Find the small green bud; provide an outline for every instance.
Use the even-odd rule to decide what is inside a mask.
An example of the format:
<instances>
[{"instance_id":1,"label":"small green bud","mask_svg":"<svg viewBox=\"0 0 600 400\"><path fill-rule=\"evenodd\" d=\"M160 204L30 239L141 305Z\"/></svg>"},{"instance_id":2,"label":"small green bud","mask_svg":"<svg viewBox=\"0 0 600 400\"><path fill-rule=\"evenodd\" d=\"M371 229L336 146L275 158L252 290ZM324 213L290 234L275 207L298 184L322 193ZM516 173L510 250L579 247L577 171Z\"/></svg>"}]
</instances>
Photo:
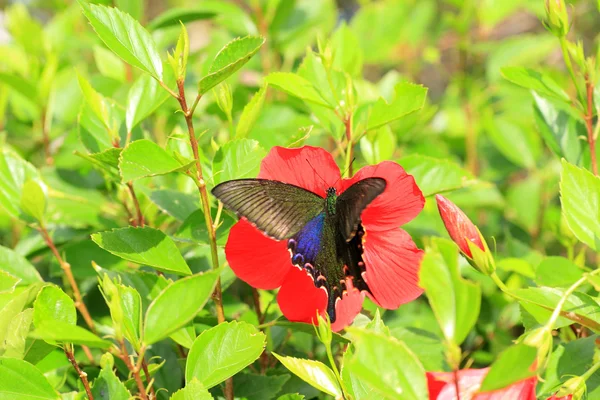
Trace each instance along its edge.
<instances>
[{"instance_id":1,"label":"small green bud","mask_svg":"<svg viewBox=\"0 0 600 400\"><path fill-rule=\"evenodd\" d=\"M167 54L168 61L172 68L176 78L179 80L185 79L186 70L189 53L189 39L187 31L184 24L181 22L181 30L175 49L172 54Z\"/></svg>"},{"instance_id":2,"label":"small green bud","mask_svg":"<svg viewBox=\"0 0 600 400\"><path fill-rule=\"evenodd\" d=\"M323 344L327 347L331 346L332 341L332 337L331 324L329 318L326 313L324 318L319 314L317 314L318 322L317 335Z\"/></svg>"},{"instance_id":3,"label":"small green bud","mask_svg":"<svg viewBox=\"0 0 600 400\"><path fill-rule=\"evenodd\" d=\"M476 228L479 235L484 248L483 251L479 246L473 242L469 240L465 240L470 251L472 255L472 259L467 259L472 266L477 269L481 272L487 275L490 275L494 273L496 269L495 261L493 256L485 240L481 234L478 228Z\"/></svg>"},{"instance_id":4,"label":"small green bud","mask_svg":"<svg viewBox=\"0 0 600 400\"><path fill-rule=\"evenodd\" d=\"M550 329L545 326L544 327L538 328L531 331L526 334L522 342L527 345L533 347L537 349L537 369L544 368L548 360L549 355L551 354L553 343L552 335Z\"/></svg>"},{"instance_id":5,"label":"small green bud","mask_svg":"<svg viewBox=\"0 0 600 400\"><path fill-rule=\"evenodd\" d=\"M571 400L581 400L584 396L586 391L586 387L585 378L577 376L567 380L567 381L563 383L559 390L556 394L556 397L562 397L572 395Z\"/></svg>"},{"instance_id":6,"label":"small green bud","mask_svg":"<svg viewBox=\"0 0 600 400\"><path fill-rule=\"evenodd\" d=\"M547 18L546 23L547 28L557 37L563 37L567 35L570 30L568 13L566 7L564 0L545 0L545 6Z\"/></svg>"}]
</instances>

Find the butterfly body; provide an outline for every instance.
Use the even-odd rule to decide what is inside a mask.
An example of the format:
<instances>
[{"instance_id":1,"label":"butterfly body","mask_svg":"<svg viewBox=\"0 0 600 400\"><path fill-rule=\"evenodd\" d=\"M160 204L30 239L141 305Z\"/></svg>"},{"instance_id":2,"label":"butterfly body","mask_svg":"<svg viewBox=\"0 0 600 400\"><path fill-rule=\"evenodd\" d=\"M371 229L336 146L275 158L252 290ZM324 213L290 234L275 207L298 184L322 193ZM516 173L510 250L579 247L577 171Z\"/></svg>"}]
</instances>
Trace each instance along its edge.
<instances>
[{"instance_id":1,"label":"butterfly body","mask_svg":"<svg viewBox=\"0 0 600 400\"><path fill-rule=\"evenodd\" d=\"M365 265L362 259L362 239L364 231L360 223L360 215L363 209L385 189L385 180L378 178L366 178L351 186L338 196L335 188L331 187L327 189L325 198L297 186L275 181L260 179L246 179L223 182L213 189L213 194L240 217L244 217L265 234L277 240L287 240L292 263L310 274L316 287L324 289L328 296L327 311L332 322L336 319L335 305L346 289L346 279L352 279L354 287L360 290L370 291L363 277Z\"/></svg>"}]
</instances>

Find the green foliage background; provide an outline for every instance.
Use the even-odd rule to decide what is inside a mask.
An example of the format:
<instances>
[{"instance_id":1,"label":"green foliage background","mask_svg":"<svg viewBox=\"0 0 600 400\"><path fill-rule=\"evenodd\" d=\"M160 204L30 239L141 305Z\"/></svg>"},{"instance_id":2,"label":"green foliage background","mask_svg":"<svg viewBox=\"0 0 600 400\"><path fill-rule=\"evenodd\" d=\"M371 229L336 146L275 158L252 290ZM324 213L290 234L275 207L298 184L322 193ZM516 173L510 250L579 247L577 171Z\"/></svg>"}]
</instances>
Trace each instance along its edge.
<instances>
[{"instance_id":1,"label":"green foliage background","mask_svg":"<svg viewBox=\"0 0 600 400\"><path fill-rule=\"evenodd\" d=\"M600 181L594 168L593 141L598 136L597 39L600 14L594 1L577 1L548 10L542 0L423 0L339 1L328 0L168 1L117 0L101 6L81 0L17 3L3 6L0 35L0 398L75 399L79 398L126 399L132 396L183 399L239 398L244 399L378 398L427 399L426 372L493 366L481 389L494 390L538 374L537 397L546 399L573 375L585 378L588 399L600 399L596 336L600 328L597 270L600 246ZM426 295L395 310L382 310L368 300L352 326L340 334L284 320L271 291L255 291L234 276L222 250L234 220L206 191L224 180L256 176L261 160L273 146L298 147L306 143L330 150L342 170L375 163L394 160L415 177L427 200L423 213L405 227L426 253L420 277ZM432 196L441 192L468 213L489 243L498 270L491 277L471 268L448 237ZM190 145L190 123L199 153ZM538 371L526 368L537 359Z\"/></svg>"}]
</instances>

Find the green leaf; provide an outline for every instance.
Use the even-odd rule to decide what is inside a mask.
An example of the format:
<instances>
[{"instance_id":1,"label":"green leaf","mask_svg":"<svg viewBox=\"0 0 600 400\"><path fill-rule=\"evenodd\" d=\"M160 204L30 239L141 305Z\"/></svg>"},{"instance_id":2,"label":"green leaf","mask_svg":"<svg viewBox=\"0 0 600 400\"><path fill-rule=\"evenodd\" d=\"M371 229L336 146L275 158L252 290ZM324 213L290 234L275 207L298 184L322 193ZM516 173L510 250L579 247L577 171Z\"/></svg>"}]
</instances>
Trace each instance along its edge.
<instances>
[{"instance_id":1,"label":"green leaf","mask_svg":"<svg viewBox=\"0 0 600 400\"><path fill-rule=\"evenodd\" d=\"M349 74L354 77L361 75L363 64L363 54L356 34L343 21L332 35L330 44L334 51L333 67Z\"/></svg>"},{"instance_id":2,"label":"green leaf","mask_svg":"<svg viewBox=\"0 0 600 400\"><path fill-rule=\"evenodd\" d=\"M259 173L260 164L266 153L257 141L249 139L241 139L228 142L217 151L213 160L213 179L215 185L228 180L244 178L253 178Z\"/></svg>"},{"instance_id":3,"label":"green leaf","mask_svg":"<svg viewBox=\"0 0 600 400\"><path fill-rule=\"evenodd\" d=\"M5 292L12 292L17 285L20 280L19 278L15 277L7 272L5 271L0 270L0 293Z\"/></svg>"},{"instance_id":4,"label":"green leaf","mask_svg":"<svg viewBox=\"0 0 600 400\"><path fill-rule=\"evenodd\" d=\"M342 393L334 373L328 366L318 361L285 356L282 356L275 353L272 353L286 368L306 382L321 391L337 398L341 397Z\"/></svg>"},{"instance_id":5,"label":"green leaf","mask_svg":"<svg viewBox=\"0 0 600 400\"><path fill-rule=\"evenodd\" d=\"M356 400L367 400L378 396L376 389L370 384L354 375L347 366L349 365L349 361L353 355L352 347L348 347L343 355L341 375L345 390Z\"/></svg>"},{"instance_id":6,"label":"green leaf","mask_svg":"<svg viewBox=\"0 0 600 400\"><path fill-rule=\"evenodd\" d=\"M27 285L38 282L42 282L42 278L34 266L24 257L13 250L6 247L0 246L0 269L20 279L19 285Z\"/></svg>"},{"instance_id":7,"label":"green leaf","mask_svg":"<svg viewBox=\"0 0 600 400\"><path fill-rule=\"evenodd\" d=\"M399 163L409 174L413 175L417 184L425 196L431 196L438 193L454 190L470 185L477 182L475 178L471 173L451 161L415 154L400 158Z\"/></svg>"},{"instance_id":8,"label":"green leaf","mask_svg":"<svg viewBox=\"0 0 600 400\"><path fill-rule=\"evenodd\" d=\"M527 89L531 89L543 95L559 99L569 103L570 99L568 94L548 75L523 67L505 67L501 69L502 76L509 81Z\"/></svg>"},{"instance_id":9,"label":"green leaf","mask_svg":"<svg viewBox=\"0 0 600 400\"><path fill-rule=\"evenodd\" d=\"M264 350L265 344L265 335L247 322L232 322L222 323L201 333L196 339L188 355L186 366L186 382L190 382L193 378L197 378L206 388L210 388L224 381L237 373L256 360Z\"/></svg>"},{"instance_id":10,"label":"green leaf","mask_svg":"<svg viewBox=\"0 0 600 400\"><path fill-rule=\"evenodd\" d=\"M407 82L400 82L394 87L395 97L389 104L383 98L379 98L372 108L370 114L367 126L367 130L372 130L392 122L402 117L420 109L424 106L428 89L420 85L418 85Z\"/></svg>"},{"instance_id":11,"label":"green leaf","mask_svg":"<svg viewBox=\"0 0 600 400\"><path fill-rule=\"evenodd\" d=\"M0 354L4 349L3 356L21 359L25 356L26 341L29 330L30 330L33 318L33 309L29 308L21 312L14 317L9 324L6 337L3 344L0 347Z\"/></svg>"},{"instance_id":12,"label":"green leaf","mask_svg":"<svg viewBox=\"0 0 600 400\"><path fill-rule=\"evenodd\" d=\"M128 227L99 233L91 235L93 241L105 250L124 259L140 264L151 266L158 270L169 273L174 273L180 275L190 275L191 271L184 260L174 242L161 231L149 227L141 228Z\"/></svg>"},{"instance_id":13,"label":"green leaf","mask_svg":"<svg viewBox=\"0 0 600 400\"><path fill-rule=\"evenodd\" d=\"M100 281L100 288L102 293L109 308L115 332L115 336L119 341L124 336L132 345L134 349L139 351L141 344L142 307L140 294L134 288L120 284L117 280L113 281L106 273Z\"/></svg>"},{"instance_id":14,"label":"green leaf","mask_svg":"<svg viewBox=\"0 0 600 400\"><path fill-rule=\"evenodd\" d=\"M170 335L168 336L178 344L188 349L192 347L194 341L197 336L192 321L192 323L178 330Z\"/></svg>"},{"instance_id":15,"label":"green leaf","mask_svg":"<svg viewBox=\"0 0 600 400\"><path fill-rule=\"evenodd\" d=\"M131 398L131 394L127 389L123 382L120 381L113 370L114 364L114 360L112 354L106 353L102 356L101 363L102 369L93 383L92 390L92 394L95 400L127 400Z\"/></svg>"},{"instance_id":16,"label":"green leaf","mask_svg":"<svg viewBox=\"0 0 600 400\"><path fill-rule=\"evenodd\" d=\"M212 271L201 274L194 275L175 281L162 291L159 295L150 305L146 313L143 342L148 345L156 342L168 336L187 324L190 321L200 312L212 294L218 277L219 277L219 271Z\"/></svg>"},{"instance_id":17,"label":"green leaf","mask_svg":"<svg viewBox=\"0 0 600 400\"><path fill-rule=\"evenodd\" d=\"M191 8L180 8L178 7L170 8L156 17L148 25L148 29L155 30L173 26L179 24L179 22L184 23L190 22L198 20L209 19L215 16L216 12L203 8L201 3L197 7Z\"/></svg>"},{"instance_id":18,"label":"green leaf","mask_svg":"<svg viewBox=\"0 0 600 400\"><path fill-rule=\"evenodd\" d=\"M573 262L566 258L557 256L550 256L552 257L547 257L537 266L535 279L537 284L540 286L559 287L563 286L565 287L571 285L583 276L583 271L579 268Z\"/></svg>"},{"instance_id":19,"label":"green leaf","mask_svg":"<svg viewBox=\"0 0 600 400\"><path fill-rule=\"evenodd\" d=\"M361 152L368 164L377 164L382 161L391 159L396 148L396 139L388 125L380 128L364 136L360 141Z\"/></svg>"},{"instance_id":20,"label":"green leaf","mask_svg":"<svg viewBox=\"0 0 600 400\"><path fill-rule=\"evenodd\" d=\"M249 400L269 400L274 398L280 392L284 385L289 379L291 375L261 375L250 373L243 373L236 375L233 379L235 396Z\"/></svg>"},{"instance_id":21,"label":"green leaf","mask_svg":"<svg viewBox=\"0 0 600 400\"><path fill-rule=\"evenodd\" d=\"M154 79L147 75L142 75L132 85L128 93L127 99L126 122L126 128L129 133L138 124L152 113L170 97L169 93L161 88L158 82Z\"/></svg>"},{"instance_id":22,"label":"green leaf","mask_svg":"<svg viewBox=\"0 0 600 400\"><path fill-rule=\"evenodd\" d=\"M27 362L12 358L0 357L0 376L3 377L0 381L0 398L8 400L40 400L44 399L55 400L59 400L60 396L40 371L35 367Z\"/></svg>"},{"instance_id":23,"label":"green leaf","mask_svg":"<svg viewBox=\"0 0 600 400\"><path fill-rule=\"evenodd\" d=\"M355 352L344 367L364 384L369 386L376 390L381 398L394 399L419 400L427 398L427 385L424 369L416 357L403 342L388 336L355 328L349 328L354 340Z\"/></svg>"},{"instance_id":24,"label":"green leaf","mask_svg":"<svg viewBox=\"0 0 600 400\"><path fill-rule=\"evenodd\" d=\"M0 350L4 345L6 338L10 335L8 330L11 323L24 308L28 304L33 300L32 297L36 295L42 284L34 284L19 292L9 293L9 300L3 304L2 308L0 308L0 345Z\"/></svg>"},{"instance_id":25,"label":"green leaf","mask_svg":"<svg viewBox=\"0 0 600 400\"><path fill-rule=\"evenodd\" d=\"M51 324L55 322L61 322L68 325L76 325L77 319L77 315L75 305L72 299L57 286L46 286L39 292L34 304L34 309L33 320L36 327L46 323Z\"/></svg>"},{"instance_id":26,"label":"green leaf","mask_svg":"<svg viewBox=\"0 0 600 400\"><path fill-rule=\"evenodd\" d=\"M144 0L115 0L114 5L119 9L123 11L132 16L136 20L140 21L144 19Z\"/></svg>"},{"instance_id":27,"label":"green leaf","mask_svg":"<svg viewBox=\"0 0 600 400\"><path fill-rule=\"evenodd\" d=\"M536 371L532 366L536 360L537 352L535 348L522 344L518 344L510 347L502 353L494 363L482 382L480 392L488 392L504 388L512 384L536 375Z\"/></svg>"},{"instance_id":28,"label":"green leaf","mask_svg":"<svg viewBox=\"0 0 600 400\"><path fill-rule=\"evenodd\" d=\"M235 138L238 139L246 138L249 134L255 124L262 109L266 95L268 85L263 85L259 91L255 93L251 100L246 105L244 108L237 125L236 130Z\"/></svg>"},{"instance_id":29,"label":"green leaf","mask_svg":"<svg viewBox=\"0 0 600 400\"><path fill-rule=\"evenodd\" d=\"M100 122L110 136L116 136L118 133L118 128L120 124L120 118L117 118L113 110L115 106L114 103L97 92L92 86L89 81L78 73L77 74L78 82L90 111L91 111L96 118L91 118L91 121Z\"/></svg>"},{"instance_id":30,"label":"green leaf","mask_svg":"<svg viewBox=\"0 0 600 400\"><path fill-rule=\"evenodd\" d=\"M43 340L49 342L71 343L96 348L105 349L109 348L112 344L110 341L104 340L87 330L79 326L70 324L60 321L55 321L53 322L44 320L40 325L36 325L34 331L30 333L30 337Z\"/></svg>"},{"instance_id":31,"label":"green leaf","mask_svg":"<svg viewBox=\"0 0 600 400\"><path fill-rule=\"evenodd\" d=\"M291 95L299 98L305 101L329 108L332 108L313 85L311 82L299 75L294 73L275 72L268 75L264 80L268 85L273 86Z\"/></svg>"},{"instance_id":32,"label":"green leaf","mask_svg":"<svg viewBox=\"0 0 600 400\"><path fill-rule=\"evenodd\" d=\"M185 193L175 190L164 189L152 191L149 197L152 202L157 205L158 208L180 221L185 221L193 213L198 210L202 213L204 212L201 210L197 192L193 194Z\"/></svg>"},{"instance_id":33,"label":"green leaf","mask_svg":"<svg viewBox=\"0 0 600 400\"><path fill-rule=\"evenodd\" d=\"M569 163L563 159L560 186L562 211L569 227L577 239L586 244L594 250L600 250L600 178L594 175L588 171L577 167Z\"/></svg>"},{"instance_id":34,"label":"green leaf","mask_svg":"<svg viewBox=\"0 0 600 400\"><path fill-rule=\"evenodd\" d=\"M212 400L213 398L206 388L194 377L190 382L188 382L184 388L179 390L173 394L170 400Z\"/></svg>"},{"instance_id":35,"label":"green leaf","mask_svg":"<svg viewBox=\"0 0 600 400\"><path fill-rule=\"evenodd\" d=\"M150 140L142 139L130 143L121 153L119 167L123 181L128 182L141 178L151 176L162 175L176 171L185 167L165 150Z\"/></svg>"},{"instance_id":36,"label":"green leaf","mask_svg":"<svg viewBox=\"0 0 600 400\"><path fill-rule=\"evenodd\" d=\"M3 72L0 72L0 82L4 83L27 99L37 106L39 101L38 94L36 87L32 85L29 81L23 78L16 74L11 74Z\"/></svg>"},{"instance_id":37,"label":"green leaf","mask_svg":"<svg viewBox=\"0 0 600 400\"><path fill-rule=\"evenodd\" d=\"M43 222L47 204L46 194L40 183L35 180L27 180L23 186L22 191L20 205L21 210L27 215L32 217L39 222Z\"/></svg>"},{"instance_id":38,"label":"green leaf","mask_svg":"<svg viewBox=\"0 0 600 400\"><path fill-rule=\"evenodd\" d=\"M529 133L531 128L524 129L506 118L491 115L483 120L489 137L501 154L516 165L527 168L534 168L537 156L539 155L539 140L535 141L538 138Z\"/></svg>"},{"instance_id":39,"label":"green leaf","mask_svg":"<svg viewBox=\"0 0 600 400\"><path fill-rule=\"evenodd\" d=\"M151 35L134 19L129 15L115 8L111 8L99 5L89 4L82 0L78 0L84 14L100 38L112 51L126 62L148 73L158 80L162 80L162 62Z\"/></svg>"},{"instance_id":40,"label":"green leaf","mask_svg":"<svg viewBox=\"0 0 600 400\"><path fill-rule=\"evenodd\" d=\"M199 94L204 94L221 82L237 71L255 55L264 43L265 39L259 36L246 36L246 37L235 39L222 48L216 56L209 69L208 74L199 81Z\"/></svg>"},{"instance_id":41,"label":"green leaf","mask_svg":"<svg viewBox=\"0 0 600 400\"><path fill-rule=\"evenodd\" d=\"M478 285L463 279L460 274L459 265L459 255L457 246L452 242L439 238L432 238L433 249L426 252L421 265L419 285L424 289L442 332L447 340L459 345L463 342L474 325L479 315L481 299L481 291Z\"/></svg>"},{"instance_id":42,"label":"green leaf","mask_svg":"<svg viewBox=\"0 0 600 400\"><path fill-rule=\"evenodd\" d=\"M126 73L127 75L125 64L121 59L112 52L104 47L99 45L93 47L94 60L100 73L105 76L122 82L126 82Z\"/></svg>"},{"instance_id":43,"label":"green leaf","mask_svg":"<svg viewBox=\"0 0 600 400\"><path fill-rule=\"evenodd\" d=\"M581 137L585 137L587 135L585 126L579 118L572 115L569 106L562 106L533 92L534 102L534 114L537 125L541 135L548 147L557 155L564 158L572 164L580 164L583 153L583 150Z\"/></svg>"},{"instance_id":44,"label":"green leaf","mask_svg":"<svg viewBox=\"0 0 600 400\"><path fill-rule=\"evenodd\" d=\"M40 180L39 172L32 165L21 158L16 152L5 147L0 150L0 204L12 217L19 218L21 214L21 207L20 207L23 189L26 182L30 180Z\"/></svg>"}]
</instances>

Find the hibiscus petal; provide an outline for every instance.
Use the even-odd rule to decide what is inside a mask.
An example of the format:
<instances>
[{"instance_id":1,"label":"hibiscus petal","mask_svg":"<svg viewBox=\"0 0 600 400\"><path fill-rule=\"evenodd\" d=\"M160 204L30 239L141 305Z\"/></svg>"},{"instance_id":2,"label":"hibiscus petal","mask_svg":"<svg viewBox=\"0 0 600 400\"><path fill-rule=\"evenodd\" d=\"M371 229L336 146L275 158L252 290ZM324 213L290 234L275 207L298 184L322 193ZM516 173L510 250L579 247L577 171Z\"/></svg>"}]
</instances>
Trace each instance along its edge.
<instances>
[{"instance_id":1,"label":"hibiscus petal","mask_svg":"<svg viewBox=\"0 0 600 400\"><path fill-rule=\"evenodd\" d=\"M294 268L291 262L290 254L287 248L287 241L276 241L264 235L246 220L242 219L231 228L225 250L227 260L234 273L241 279L256 288L268 290L278 288L284 281L289 272Z\"/></svg>"},{"instance_id":2,"label":"hibiscus petal","mask_svg":"<svg viewBox=\"0 0 600 400\"><path fill-rule=\"evenodd\" d=\"M326 308L327 296L325 290L314 287L313 278L308 273L293 266L290 272L281 286L277 298L279 306L283 314L288 320L297 322L316 323L317 311L322 314Z\"/></svg>"},{"instance_id":3,"label":"hibiscus petal","mask_svg":"<svg viewBox=\"0 0 600 400\"><path fill-rule=\"evenodd\" d=\"M455 377L453 372L428 372L427 375L429 387L435 387L434 393L430 393L429 400L457 400L456 390ZM458 385L461 399L472 399L474 394L478 391L482 381L490 368L483 369L467 369L458 371ZM515 397L513 400L520 399ZM442 383L443 385L440 390Z\"/></svg>"},{"instance_id":4,"label":"hibiscus petal","mask_svg":"<svg viewBox=\"0 0 600 400\"><path fill-rule=\"evenodd\" d=\"M424 198L412 175L408 175L402 167L395 162L385 161L376 165L363 167L350 179L344 180L344 189L356 182L369 177L379 177L385 179L387 183L385 191L380 195L363 211L361 216L363 225L368 230L387 230L398 227L415 218L424 207Z\"/></svg>"},{"instance_id":5,"label":"hibiscus petal","mask_svg":"<svg viewBox=\"0 0 600 400\"><path fill-rule=\"evenodd\" d=\"M268 155L263 159L258 177L264 179L268 179L275 180L302 187L319 195L325 197L326 193L326 189L333 186L340 191L342 187L339 169L332 157L330 153L321 148L309 146L305 146L300 148L285 148L276 146L272 148Z\"/></svg>"},{"instance_id":6,"label":"hibiscus petal","mask_svg":"<svg viewBox=\"0 0 600 400\"><path fill-rule=\"evenodd\" d=\"M473 400L511 400L515 399L522 400L536 400L535 388L537 383L537 379L535 376L530 378L517 382L505 388L497 390L492 392L480 393L475 396Z\"/></svg>"},{"instance_id":7,"label":"hibiscus petal","mask_svg":"<svg viewBox=\"0 0 600 400\"><path fill-rule=\"evenodd\" d=\"M354 319L358 314L361 311L364 299L364 294L352 286L351 280L347 280L347 291L343 294L341 299L336 303L336 321L331 324L331 327L334 332L340 331L352 323Z\"/></svg>"},{"instance_id":8,"label":"hibiscus petal","mask_svg":"<svg viewBox=\"0 0 600 400\"><path fill-rule=\"evenodd\" d=\"M386 231L366 231L363 241L364 252L362 256L366 266L366 271L363 275L372 293L371 298L382 307L389 309L394 309L418 297L423 291L418 285L418 276L420 264L423 255L423 251L417 248L412 239L404 230L397 228Z\"/></svg>"}]
</instances>

